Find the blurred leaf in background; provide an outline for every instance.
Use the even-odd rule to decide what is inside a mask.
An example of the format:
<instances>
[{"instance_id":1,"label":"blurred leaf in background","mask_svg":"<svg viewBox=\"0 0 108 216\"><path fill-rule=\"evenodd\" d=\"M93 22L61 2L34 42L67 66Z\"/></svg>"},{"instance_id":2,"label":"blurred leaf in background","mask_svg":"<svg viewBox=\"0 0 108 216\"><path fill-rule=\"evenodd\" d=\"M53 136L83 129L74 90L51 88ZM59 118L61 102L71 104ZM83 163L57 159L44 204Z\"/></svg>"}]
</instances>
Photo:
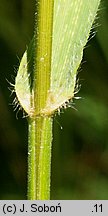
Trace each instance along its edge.
<instances>
[{"instance_id":1,"label":"blurred leaf in background","mask_svg":"<svg viewBox=\"0 0 108 216\"><path fill-rule=\"evenodd\" d=\"M75 100L72 105L75 109L69 109L61 111L61 116L54 116L54 131L52 163L52 174L51 199L108 199L108 125L108 89L107 85L108 75L108 45L107 41L108 35L108 15L107 0L104 0L101 4L96 21L94 26L99 25L94 30L93 28L91 35L93 35L96 31L96 36L89 41L84 51L84 57L78 75L79 83L81 84L81 88L79 92L76 96L81 96L83 99ZM0 3L0 199L26 199L27 156L27 119L23 119L21 111L18 114L18 120L16 117L18 112L13 112L13 106L10 106L15 96L14 94L10 97L11 93L8 88L9 84L6 79L14 84L14 78L15 78L19 62L27 45L33 36L34 14L34 0L31 1L27 0L1 0Z\"/></svg>"},{"instance_id":2,"label":"blurred leaf in background","mask_svg":"<svg viewBox=\"0 0 108 216\"><path fill-rule=\"evenodd\" d=\"M28 1L30 0L8 0L10 1L5 0L1 0L0 3L0 52L0 112L0 199L26 199L26 190L27 160L27 119L22 119L22 115L20 112L17 120L17 111L13 113L13 108L12 104L15 97L14 93L11 97L11 92L9 91L10 85L7 80L14 84L15 78L19 64L19 62L27 45L30 41L33 35L34 17L34 4L35 4L34 0Z\"/></svg>"}]
</instances>

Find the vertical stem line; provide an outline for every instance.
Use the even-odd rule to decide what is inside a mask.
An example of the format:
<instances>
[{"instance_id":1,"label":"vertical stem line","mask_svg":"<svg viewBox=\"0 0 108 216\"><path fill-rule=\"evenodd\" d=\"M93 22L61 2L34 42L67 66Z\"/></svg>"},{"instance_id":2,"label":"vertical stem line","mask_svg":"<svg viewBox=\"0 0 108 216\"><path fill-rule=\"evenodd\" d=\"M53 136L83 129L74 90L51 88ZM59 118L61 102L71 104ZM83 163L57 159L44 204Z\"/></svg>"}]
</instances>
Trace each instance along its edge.
<instances>
[{"instance_id":1,"label":"vertical stem line","mask_svg":"<svg viewBox=\"0 0 108 216\"><path fill-rule=\"evenodd\" d=\"M37 0L36 3L35 27L35 43L34 66L34 103L33 102L30 104L34 104L34 108L35 118L29 118L29 144L28 150L29 148L28 163L28 199L35 200L46 200L50 199L50 180L51 154L52 132L52 118L47 116L42 116L41 112L45 107L49 89L50 89L51 69L51 61L52 41L52 37L53 15L53 8L54 0Z\"/></svg>"},{"instance_id":2,"label":"vertical stem line","mask_svg":"<svg viewBox=\"0 0 108 216\"><path fill-rule=\"evenodd\" d=\"M50 198L50 182L51 156L51 151L52 133L52 119L48 117L42 117L37 119L36 120L36 141L36 199L39 200L49 200Z\"/></svg>"},{"instance_id":3,"label":"vertical stem line","mask_svg":"<svg viewBox=\"0 0 108 216\"><path fill-rule=\"evenodd\" d=\"M35 200L36 198L36 180L35 165L36 167L35 160L36 155L35 150L35 120L30 118L29 117L28 123L29 127L28 134L29 132L28 141L28 199Z\"/></svg>"},{"instance_id":4,"label":"vertical stem line","mask_svg":"<svg viewBox=\"0 0 108 216\"><path fill-rule=\"evenodd\" d=\"M48 91L50 87L50 81L51 65L51 61L52 41L52 34L53 14L53 1L55 0L42 0L38 1L35 2L37 2L36 6L36 10L35 25L35 63L34 78L36 82L34 84L35 104L35 108L36 114L39 114L43 107L44 109L44 106L45 108Z\"/></svg>"}]
</instances>

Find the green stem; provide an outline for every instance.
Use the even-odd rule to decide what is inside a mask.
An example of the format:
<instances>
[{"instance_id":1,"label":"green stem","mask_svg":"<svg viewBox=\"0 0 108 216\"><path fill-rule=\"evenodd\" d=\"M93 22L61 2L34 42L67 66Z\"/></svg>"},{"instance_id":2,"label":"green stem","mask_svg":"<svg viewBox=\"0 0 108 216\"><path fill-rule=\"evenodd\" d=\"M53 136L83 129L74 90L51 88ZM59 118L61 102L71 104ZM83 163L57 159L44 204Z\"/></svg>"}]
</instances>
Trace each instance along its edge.
<instances>
[{"instance_id":1,"label":"green stem","mask_svg":"<svg viewBox=\"0 0 108 216\"><path fill-rule=\"evenodd\" d=\"M35 150L36 152L35 145L35 120L30 118L29 119L29 123L28 121L29 127L29 135L28 139L29 137L28 142L28 199L30 199L34 200L36 196L36 180L35 165L36 167L35 160L36 154Z\"/></svg>"},{"instance_id":2,"label":"green stem","mask_svg":"<svg viewBox=\"0 0 108 216\"><path fill-rule=\"evenodd\" d=\"M45 200L50 199L50 177L51 157L51 151L52 131L52 119L48 117L42 117L40 118L36 118L36 120L30 119L29 120L29 140L28 159L28 199L35 200ZM36 125L36 132L35 129L35 123Z\"/></svg>"},{"instance_id":3,"label":"green stem","mask_svg":"<svg viewBox=\"0 0 108 216\"><path fill-rule=\"evenodd\" d=\"M50 199L50 174L51 156L51 151L52 133L52 122L51 118L46 118L43 117L36 119L36 142L37 146L36 150L37 154L36 163L37 164L36 171L37 178L36 191L36 199L41 200L45 200Z\"/></svg>"},{"instance_id":4,"label":"green stem","mask_svg":"<svg viewBox=\"0 0 108 216\"><path fill-rule=\"evenodd\" d=\"M52 118L45 115L42 115L42 111L45 107L49 89L50 89L51 58L52 38L53 11L53 0L42 0L38 1L37 0L36 9L35 32L35 52L34 83L34 104L33 101L35 112L35 118L29 118L29 143L28 168L29 166L28 173L28 199L35 200L46 200L50 199L50 178L51 156L52 130Z\"/></svg>"}]
</instances>

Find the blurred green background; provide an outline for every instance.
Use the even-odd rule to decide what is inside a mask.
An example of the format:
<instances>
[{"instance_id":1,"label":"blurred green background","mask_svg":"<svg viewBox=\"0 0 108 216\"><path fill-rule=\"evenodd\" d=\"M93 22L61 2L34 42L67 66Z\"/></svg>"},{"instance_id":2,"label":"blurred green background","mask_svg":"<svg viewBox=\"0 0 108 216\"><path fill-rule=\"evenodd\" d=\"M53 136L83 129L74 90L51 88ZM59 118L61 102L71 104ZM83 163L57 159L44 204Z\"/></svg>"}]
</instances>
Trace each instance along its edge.
<instances>
[{"instance_id":1,"label":"blurred green background","mask_svg":"<svg viewBox=\"0 0 108 216\"><path fill-rule=\"evenodd\" d=\"M51 195L51 199L108 199L108 115L108 35L108 10L107 6L108 0L102 1L96 22L90 38L96 33L96 36L89 41L84 51L84 55L78 75L79 81L81 88L77 96L83 97L79 100L73 100L73 108L61 111L61 116L54 116L54 133L52 153L52 174ZM27 183L27 118L22 118L22 113L13 112L13 108L12 104L15 94L12 95L8 88L10 86L7 80L14 84L14 82L18 67L21 57L33 35L34 15L34 0L0 0L0 199L27 199L26 193Z\"/></svg>"}]
</instances>

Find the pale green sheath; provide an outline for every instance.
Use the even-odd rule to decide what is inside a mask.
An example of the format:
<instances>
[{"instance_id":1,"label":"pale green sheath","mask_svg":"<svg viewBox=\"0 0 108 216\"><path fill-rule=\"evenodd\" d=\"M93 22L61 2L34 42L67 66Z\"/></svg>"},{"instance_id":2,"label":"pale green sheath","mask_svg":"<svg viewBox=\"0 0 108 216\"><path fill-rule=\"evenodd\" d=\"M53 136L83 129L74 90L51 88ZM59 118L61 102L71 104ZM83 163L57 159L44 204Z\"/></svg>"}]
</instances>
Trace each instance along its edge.
<instances>
[{"instance_id":1,"label":"pale green sheath","mask_svg":"<svg viewBox=\"0 0 108 216\"><path fill-rule=\"evenodd\" d=\"M90 32L99 4L100 0L55 0L54 3L53 31L52 37L52 54L51 71L50 88L48 92L47 100L46 101L46 105L43 110L42 109L40 115L52 115L55 111L61 109L59 108L64 107L67 102L74 97L74 91L76 82L77 72L79 66L81 62L83 54L83 50L87 42ZM21 61L17 75L15 81L15 89L18 100L20 104L27 113L32 116L33 112L33 104L31 104L31 97L33 97L33 81L31 76L32 72L28 69L29 67L29 63L33 62L33 42L32 42L30 54L31 58L29 60L28 49L24 54ZM33 63L31 67L33 69ZM42 59L39 60L42 61Z\"/></svg>"}]
</instances>

